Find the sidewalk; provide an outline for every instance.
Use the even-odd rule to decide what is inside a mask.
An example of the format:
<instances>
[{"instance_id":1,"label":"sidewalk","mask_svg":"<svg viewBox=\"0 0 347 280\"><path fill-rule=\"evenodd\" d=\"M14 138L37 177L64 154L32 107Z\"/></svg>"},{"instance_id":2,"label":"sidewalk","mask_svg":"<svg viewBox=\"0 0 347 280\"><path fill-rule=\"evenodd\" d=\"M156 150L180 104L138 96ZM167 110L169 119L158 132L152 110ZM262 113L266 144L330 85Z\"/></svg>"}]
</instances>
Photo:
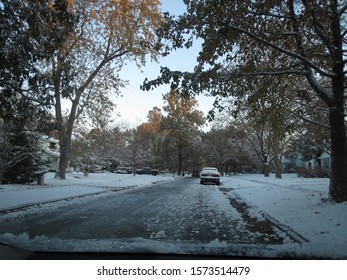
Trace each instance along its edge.
<instances>
[{"instance_id":1,"label":"sidewalk","mask_svg":"<svg viewBox=\"0 0 347 280\"><path fill-rule=\"evenodd\" d=\"M270 177L265 177L260 174L247 174L221 178L223 183L222 188L225 188L226 193L232 197L237 197L247 204L249 213L261 220L265 217L271 217L277 225L300 234L307 241L297 246L296 251L308 256L312 255L315 256L320 255L324 258L347 258L347 202L339 203L335 203L329 199L329 178L298 178L296 174L283 174L283 179L276 179L272 173ZM294 245L287 244L282 246L283 249Z\"/></svg>"},{"instance_id":2,"label":"sidewalk","mask_svg":"<svg viewBox=\"0 0 347 280\"><path fill-rule=\"evenodd\" d=\"M54 173L47 173L45 176L45 186L40 186L35 184L29 185L0 185L0 212L9 211L19 208L43 203L54 202L71 198L103 193L110 191L135 187L142 187L161 182L169 181L174 179L172 175L157 175L159 176L141 175L134 176L131 174L97 173L90 174L88 177L84 177L82 173L69 173L66 180L58 180L54 178Z\"/></svg>"},{"instance_id":3,"label":"sidewalk","mask_svg":"<svg viewBox=\"0 0 347 280\"><path fill-rule=\"evenodd\" d=\"M106 191L99 188L94 188L79 186L63 186L61 187L55 187L35 189L17 190L18 191L2 192L0 190L0 212L2 212L37 204L52 202L71 198L84 196L92 194L98 194Z\"/></svg>"}]
</instances>

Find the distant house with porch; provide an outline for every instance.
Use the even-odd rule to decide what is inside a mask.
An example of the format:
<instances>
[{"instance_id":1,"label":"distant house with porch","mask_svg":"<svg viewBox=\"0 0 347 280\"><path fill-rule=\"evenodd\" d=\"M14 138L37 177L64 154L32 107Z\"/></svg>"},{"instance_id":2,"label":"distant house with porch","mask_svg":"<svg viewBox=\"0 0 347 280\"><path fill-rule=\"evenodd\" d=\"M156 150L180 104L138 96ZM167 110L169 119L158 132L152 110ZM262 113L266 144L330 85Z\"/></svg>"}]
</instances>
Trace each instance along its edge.
<instances>
[{"instance_id":1,"label":"distant house with porch","mask_svg":"<svg viewBox=\"0 0 347 280\"><path fill-rule=\"evenodd\" d=\"M305 166L305 162L302 161L302 155L299 153L290 153L288 154L284 154L281 159L281 169L282 173L294 173L296 169L296 168Z\"/></svg>"},{"instance_id":2,"label":"distant house with porch","mask_svg":"<svg viewBox=\"0 0 347 280\"><path fill-rule=\"evenodd\" d=\"M40 144L42 148L42 159L46 161L47 163L46 165L49 171L55 171L58 169L60 156L60 150L59 141L56 139L52 137L45 135L41 135L40 138Z\"/></svg>"},{"instance_id":3,"label":"distant house with porch","mask_svg":"<svg viewBox=\"0 0 347 280\"><path fill-rule=\"evenodd\" d=\"M305 161L302 160L302 155L299 153L291 153L293 154L283 156L281 161L282 173L286 173L295 172L300 176L309 177L329 177L331 166L331 157L327 152L323 152L318 156L312 156L312 159Z\"/></svg>"},{"instance_id":4,"label":"distant house with porch","mask_svg":"<svg viewBox=\"0 0 347 280\"><path fill-rule=\"evenodd\" d=\"M323 152L321 156L319 158L321 163L319 164L321 164L321 168L329 170L331 169L331 157L328 153L324 152Z\"/></svg>"}]
</instances>

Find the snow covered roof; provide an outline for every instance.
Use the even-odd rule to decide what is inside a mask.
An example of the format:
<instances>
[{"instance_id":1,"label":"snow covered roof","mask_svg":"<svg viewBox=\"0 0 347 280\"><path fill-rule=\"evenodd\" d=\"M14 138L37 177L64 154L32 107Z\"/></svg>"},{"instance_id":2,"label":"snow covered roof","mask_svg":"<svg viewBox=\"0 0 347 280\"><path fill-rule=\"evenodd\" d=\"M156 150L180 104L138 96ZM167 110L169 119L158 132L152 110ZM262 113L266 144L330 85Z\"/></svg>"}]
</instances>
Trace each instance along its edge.
<instances>
[{"instance_id":1,"label":"snow covered roof","mask_svg":"<svg viewBox=\"0 0 347 280\"><path fill-rule=\"evenodd\" d=\"M328 154L324 152L325 153L321 153L323 154L318 158L321 159L328 159L332 157Z\"/></svg>"},{"instance_id":2,"label":"snow covered roof","mask_svg":"<svg viewBox=\"0 0 347 280\"><path fill-rule=\"evenodd\" d=\"M41 140L43 140L49 142L55 143L58 144L59 142L60 141L56 139L48 136L46 135L42 135L40 136Z\"/></svg>"},{"instance_id":3,"label":"snow covered roof","mask_svg":"<svg viewBox=\"0 0 347 280\"><path fill-rule=\"evenodd\" d=\"M43 149L43 152L49 154L51 156L58 158L60 157L60 153L59 152L55 152L51 150L47 149Z\"/></svg>"}]
</instances>

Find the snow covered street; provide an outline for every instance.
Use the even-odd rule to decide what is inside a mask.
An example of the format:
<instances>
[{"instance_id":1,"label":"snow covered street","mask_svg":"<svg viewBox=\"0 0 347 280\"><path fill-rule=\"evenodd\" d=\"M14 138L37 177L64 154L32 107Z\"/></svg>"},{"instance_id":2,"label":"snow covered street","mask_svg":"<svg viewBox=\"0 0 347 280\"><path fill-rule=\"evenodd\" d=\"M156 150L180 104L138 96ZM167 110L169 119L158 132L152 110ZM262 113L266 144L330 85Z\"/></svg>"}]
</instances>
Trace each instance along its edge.
<instances>
[{"instance_id":1,"label":"snow covered street","mask_svg":"<svg viewBox=\"0 0 347 280\"><path fill-rule=\"evenodd\" d=\"M45 179L46 185L42 187L35 185L2 185L0 191L0 241L27 249L57 251L116 251L121 252L148 251L162 253L224 254L272 257L284 256L318 258L347 258L347 203L335 204L328 199L328 180L297 178L295 174L284 174L284 178L280 180L270 177L266 178L259 174L227 176L221 178L221 186L207 185L200 185L198 179L168 175L153 176L147 175L134 176L125 174L101 173L90 174L88 178L73 172L66 181L57 181L50 173ZM22 207L15 212L15 207Z\"/></svg>"}]
</instances>

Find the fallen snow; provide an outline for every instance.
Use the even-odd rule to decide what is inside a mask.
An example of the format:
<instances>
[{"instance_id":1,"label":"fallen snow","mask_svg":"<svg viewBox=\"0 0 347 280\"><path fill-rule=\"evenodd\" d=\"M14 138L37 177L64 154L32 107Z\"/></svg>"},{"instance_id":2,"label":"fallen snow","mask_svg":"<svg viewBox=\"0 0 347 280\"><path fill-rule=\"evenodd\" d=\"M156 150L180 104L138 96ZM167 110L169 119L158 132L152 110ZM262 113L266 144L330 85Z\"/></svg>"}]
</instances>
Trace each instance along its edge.
<instances>
[{"instance_id":1,"label":"fallen snow","mask_svg":"<svg viewBox=\"0 0 347 280\"><path fill-rule=\"evenodd\" d=\"M282 179L276 179L273 177L266 177L259 175L241 175L224 178L223 187L234 189L230 192L230 196L234 192L255 209L253 213L259 213L259 209L282 224L292 229L306 239L309 242L304 242L297 248L295 248L296 253L311 256L320 256L324 258L347 258L347 202L337 204L329 200L328 191L329 180L322 178L299 178L294 174L284 174ZM291 251L290 244L288 248L280 248Z\"/></svg>"},{"instance_id":2,"label":"fallen snow","mask_svg":"<svg viewBox=\"0 0 347 280\"><path fill-rule=\"evenodd\" d=\"M127 189L137 187L141 187L161 182L169 181L174 179L173 175L165 174L167 175L149 176L135 175L129 174L105 173L91 173L88 177L82 175L84 174L75 172L73 173L67 173L67 180L59 180L54 178L54 173L47 173L45 176L45 186L31 185L0 185L0 211L41 203L43 202L56 201L69 198L105 192L112 190Z\"/></svg>"},{"instance_id":3,"label":"fallen snow","mask_svg":"<svg viewBox=\"0 0 347 280\"><path fill-rule=\"evenodd\" d=\"M262 256L286 255L323 258L347 259L347 202L336 204L328 199L328 179L299 178L294 174L284 174L282 179L276 179L272 176L267 178L259 174L249 175L228 176L222 177L220 189L225 196L235 197L246 202L250 207L249 211L252 216L260 219L269 218L279 224L283 229L294 233L301 237L303 241L298 243L288 240L282 245L269 245L263 246ZM103 192L107 196L107 191L149 186L157 182L176 179L171 175L159 176L148 176L105 173L99 174L91 174L88 178L80 174L73 173L64 181L54 179L52 174L47 174L45 181L46 185L42 187L34 185L0 185L0 210L8 209L41 201L55 200L65 198ZM224 254L231 250L253 255L259 254L260 246L243 248L242 244L229 244L225 241L215 240L202 244L183 242L172 242L159 239L166 237L166 233L163 229L153 233L158 240L135 239L129 240L81 240L80 242L64 240L56 240L43 236L38 236L30 240L26 234L14 235L9 233L1 234L0 239L7 243L13 242L25 248L28 242L39 245L43 248L61 250L66 249L88 251L109 251L113 249L120 251L145 249L160 252L189 253L193 252L212 251ZM210 206L215 202L222 211L228 208L222 196L221 192L216 192L209 202ZM36 211L42 211L46 208L28 209L32 215ZM208 188L201 187L202 195ZM3 215L0 221L12 214ZM81 199L87 199L92 196L87 196Z\"/></svg>"}]
</instances>

